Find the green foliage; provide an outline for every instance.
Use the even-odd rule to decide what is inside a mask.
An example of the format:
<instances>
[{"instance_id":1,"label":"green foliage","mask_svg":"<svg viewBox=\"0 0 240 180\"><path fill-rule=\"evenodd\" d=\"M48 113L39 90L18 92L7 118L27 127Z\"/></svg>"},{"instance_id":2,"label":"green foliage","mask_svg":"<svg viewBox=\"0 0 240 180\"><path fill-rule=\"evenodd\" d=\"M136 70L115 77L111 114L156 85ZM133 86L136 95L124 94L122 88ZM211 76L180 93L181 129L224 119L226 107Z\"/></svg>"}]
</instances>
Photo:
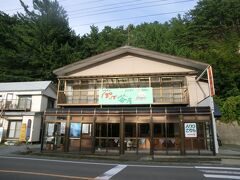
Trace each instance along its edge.
<instances>
[{"instance_id":1,"label":"green foliage","mask_svg":"<svg viewBox=\"0 0 240 180\"><path fill-rule=\"evenodd\" d=\"M223 105L221 109L222 113L222 120L225 122L230 123L234 121L237 121L240 126L240 96L231 96L227 98L223 103Z\"/></svg>"},{"instance_id":2,"label":"green foliage","mask_svg":"<svg viewBox=\"0 0 240 180\"><path fill-rule=\"evenodd\" d=\"M12 16L0 12L0 81L9 81L48 80L56 80L52 72L55 69L76 61L122 46L127 45L143 48L169 54L193 59L208 63L213 66L216 92L218 99L223 110L224 121L233 121L235 117L239 122L239 118L240 74L240 6L239 0L199 0L198 4L190 11L182 17L180 15L163 24L156 21L152 23L145 23L135 26L130 24L126 29L122 26L114 28L107 26L100 31L97 26L91 26L91 32L82 36L78 36L73 32L69 26L66 11L61 7L57 1L45 0L33 0L33 11L29 11L28 6L20 0L25 13Z\"/></svg>"}]
</instances>

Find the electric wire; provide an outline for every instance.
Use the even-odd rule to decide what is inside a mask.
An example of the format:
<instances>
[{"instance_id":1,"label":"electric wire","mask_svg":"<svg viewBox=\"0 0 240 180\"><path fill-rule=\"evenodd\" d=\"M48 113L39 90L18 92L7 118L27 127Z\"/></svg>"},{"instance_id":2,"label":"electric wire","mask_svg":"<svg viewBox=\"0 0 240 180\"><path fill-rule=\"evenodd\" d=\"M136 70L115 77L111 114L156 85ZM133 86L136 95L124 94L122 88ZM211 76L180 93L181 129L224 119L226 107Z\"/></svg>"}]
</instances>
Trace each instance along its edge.
<instances>
[{"instance_id":1,"label":"electric wire","mask_svg":"<svg viewBox=\"0 0 240 180\"><path fill-rule=\"evenodd\" d=\"M195 1L193 0L182 0L184 1L179 1L167 3L164 3L156 5L157 4L153 5L139 7L135 7L123 9L120 10L122 11L117 11L115 10L111 11L107 11L98 13L86 14L87 15L75 16L69 18L72 19L84 17L94 16L98 15L107 14L116 13L124 11L127 11L135 9L139 9L153 7L163 6L166 5L177 4L181 3Z\"/></svg>"}]
</instances>

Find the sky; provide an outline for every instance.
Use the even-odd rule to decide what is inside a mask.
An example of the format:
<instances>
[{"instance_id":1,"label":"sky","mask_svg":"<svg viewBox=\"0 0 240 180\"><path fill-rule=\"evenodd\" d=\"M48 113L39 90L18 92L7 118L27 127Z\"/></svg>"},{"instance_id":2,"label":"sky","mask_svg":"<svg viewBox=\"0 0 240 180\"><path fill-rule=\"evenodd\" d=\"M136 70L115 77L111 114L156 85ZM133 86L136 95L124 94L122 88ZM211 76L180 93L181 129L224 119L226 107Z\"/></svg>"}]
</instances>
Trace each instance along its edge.
<instances>
[{"instance_id":1,"label":"sky","mask_svg":"<svg viewBox=\"0 0 240 180\"><path fill-rule=\"evenodd\" d=\"M98 26L100 31L106 26L116 27L122 25L126 28L128 24L138 25L145 22L151 22L158 21L163 23L180 14L183 15L191 9L197 4L197 0L58 0L59 4L65 9L68 15L69 25L77 34L82 35L90 32L90 26L93 25ZM20 4L19 0L0 0L0 10L10 15L12 15L18 12L24 12ZM23 0L24 3L28 5L31 10L32 7L32 0Z\"/></svg>"}]
</instances>

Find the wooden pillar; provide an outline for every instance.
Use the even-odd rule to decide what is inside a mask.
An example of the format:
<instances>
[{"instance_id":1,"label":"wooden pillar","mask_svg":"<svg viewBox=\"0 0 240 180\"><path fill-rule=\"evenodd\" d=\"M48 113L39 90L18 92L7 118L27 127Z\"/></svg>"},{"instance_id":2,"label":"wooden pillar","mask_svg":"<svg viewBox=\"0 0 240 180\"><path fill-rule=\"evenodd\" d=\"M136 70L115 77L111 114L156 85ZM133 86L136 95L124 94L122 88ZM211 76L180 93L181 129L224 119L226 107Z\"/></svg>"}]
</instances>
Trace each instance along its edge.
<instances>
[{"instance_id":1,"label":"wooden pillar","mask_svg":"<svg viewBox=\"0 0 240 180\"><path fill-rule=\"evenodd\" d=\"M96 132L95 134L96 130L96 113L95 112L97 111L94 110L93 122L92 127L92 131L91 129L92 135L92 148L91 152L94 153L95 153L95 149L96 137Z\"/></svg>"},{"instance_id":2,"label":"wooden pillar","mask_svg":"<svg viewBox=\"0 0 240 180\"><path fill-rule=\"evenodd\" d=\"M137 142L136 153L138 156L139 148L139 143L138 139L139 133L140 132L139 129L138 116L136 116L137 120L137 123L135 123L136 129L136 140Z\"/></svg>"},{"instance_id":3,"label":"wooden pillar","mask_svg":"<svg viewBox=\"0 0 240 180\"><path fill-rule=\"evenodd\" d=\"M123 114L120 119L120 147L119 154L124 154L124 144L125 132L124 134L125 131L124 118Z\"/></svg>"},{"instance_id":4,"label":"wooden pillar","mask_svg":"<svg viewBox=\"0 0 240 180\"><path fill-rule=\"evenodd\" d=\"M71 117L69 111L67 115L67 120L65 130L65 141L66 143L65 144L64 151L67 152L69 151L69 147L70 143L69 142L70 128L70 121Z\"/></svg>"},{"instance_id":5,"label":"wooden pillar","mask_svg":"<svg viewBox=\"0 0 240 180\"><path fill-rule=\"evenodd\" d=\"M42 127L41 141L41 153L43 151L43 147L45 135L45 131L46 127L45 128L46 124L45 121L46 123L46 117L45 113L44 113L42 125L41 127Z\"/></svg>"},{"instance_id":6,"label":"wooden pillar","mask_svg":"<svg viewBox=\"0 0 240 180\"><path fill-rule=\"evenodd\" d=\"M154 127L152 113L152 109L150 109L150 156L151 154L153 159L154 157L154 138L153 140L154 134Z\"/></svg>"},{"instance_id":7,"label":"wooden pillar","mask_svg":"<svg viewBox=\"0 0 240 180\"><path fill-rule=\"evenodd\" d=\"M185 147L184 132L184 128L183 115L180 115L179 117L180 121L179 123L180 129L179 127L180 131L180 151L181 155L185 155Z\"/></svg>"}]
</instances>

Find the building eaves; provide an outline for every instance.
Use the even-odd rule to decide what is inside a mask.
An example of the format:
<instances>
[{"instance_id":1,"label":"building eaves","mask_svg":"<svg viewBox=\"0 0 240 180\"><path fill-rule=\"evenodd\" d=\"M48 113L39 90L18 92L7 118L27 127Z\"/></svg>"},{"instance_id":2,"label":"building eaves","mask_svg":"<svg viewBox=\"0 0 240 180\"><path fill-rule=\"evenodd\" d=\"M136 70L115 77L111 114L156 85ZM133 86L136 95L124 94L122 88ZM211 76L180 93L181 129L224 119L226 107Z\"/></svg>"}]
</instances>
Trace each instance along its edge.
<instances>
[{"instance_id":1,"label":"building eaves","mask_svg":"<svg viewBox=\"0 0 240 180\"><path fill-rule=\"evenodd\" d=\"M51 81L32 81L30 82L12 82L0 83L0 92L6 92L23 91L44 91L51 83Z\"/></svg>"},{"instance_id":2,"label":"building eaves","mask_svg":"<svg viewBox=\"0 0 240 180\"><path fill-rule=\"evenodd\" d=\"M205 63L204 63L185 58L170 55L153 51L139 48L137 48L130 46L125 46L94 56L90 57L86 59L78 61L60 68L53 71L53 73L59 76L63 76L70 72L72 72L82 68L86 68L87 67L114 57L116 57L120 55L129 54L137 55L142 56L149 58L155 59L155 60L164 62L169 63L171 63L195 69L196 70L201 71L205 69L210 65Z\"/></svg>"}]
</instances>

